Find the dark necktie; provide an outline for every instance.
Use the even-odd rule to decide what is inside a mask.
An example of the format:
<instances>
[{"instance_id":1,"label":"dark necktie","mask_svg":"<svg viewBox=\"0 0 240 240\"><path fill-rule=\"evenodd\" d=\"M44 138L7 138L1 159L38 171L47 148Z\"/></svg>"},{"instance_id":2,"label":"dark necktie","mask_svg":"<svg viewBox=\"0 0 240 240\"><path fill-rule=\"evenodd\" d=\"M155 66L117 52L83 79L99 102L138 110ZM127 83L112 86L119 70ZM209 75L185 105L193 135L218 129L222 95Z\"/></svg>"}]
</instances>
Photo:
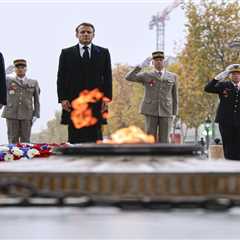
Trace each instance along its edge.
<instances>
[{"instance_id":1,"label":"dark necktie","mask_svg":"<svg viewBox=\"0 0 240 240\"><path fill-rule=\"evenodd\" d=\"M88 48L89 47L85 46L82 48L84 49L83 58L85 60L89 60L90 58Z\"/></svg>"},{"instance_id":2,"label":"dark necktie","mask_svg":"<svg viewBox=\"0 0 240 240\"><path fill-rule=\"evenodd\" d=\"M19 81L21 84L22 86L24 84L23 79L19 79Z\"/></svg>"},{"instance_id":3,"label":"dark necktie","mask_svg":"<svg viewBox=\"0 0 240 240\"><path fill-rule=\"evenodd\" d=\"M162 72L160 71L158 71L157 74L160 79L162 75Z\"/></svg>"}]
</instances>

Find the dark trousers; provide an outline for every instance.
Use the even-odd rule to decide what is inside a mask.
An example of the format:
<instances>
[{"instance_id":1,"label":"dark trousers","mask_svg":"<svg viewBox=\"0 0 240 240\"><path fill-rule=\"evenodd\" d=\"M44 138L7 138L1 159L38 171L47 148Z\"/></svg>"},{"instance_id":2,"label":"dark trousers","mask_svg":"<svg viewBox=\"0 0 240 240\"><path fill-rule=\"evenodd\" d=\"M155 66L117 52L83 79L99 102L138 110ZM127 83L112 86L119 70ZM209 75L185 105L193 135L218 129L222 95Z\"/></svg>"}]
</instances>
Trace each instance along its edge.
<instances>
[{"instance_id":1,"label":"dark trousers","mask_svg":"<svg viewBox=\"0 0 240 240\"><path fill-rule=\"evenodd\" d=\"M227 125L219 124L219 128L222 138L223 143L224 157L227 159L236 160L240 160L240 126L234 125Z\"/></svg>"},{"instance_id":2,"label":"dark trousers","mask_svg":"<svg viewBox=\"0 0 240 240\"><path fill-rule=\"evenodd\" d=\"M68 126L68 142L73 143L71 144L80 143L94 143L99 140L102 140L102 129L100 124L97 124L93 126L81 128L82 129L76 129L73 124L72 121Z\"/></svg>"}]
</instances>

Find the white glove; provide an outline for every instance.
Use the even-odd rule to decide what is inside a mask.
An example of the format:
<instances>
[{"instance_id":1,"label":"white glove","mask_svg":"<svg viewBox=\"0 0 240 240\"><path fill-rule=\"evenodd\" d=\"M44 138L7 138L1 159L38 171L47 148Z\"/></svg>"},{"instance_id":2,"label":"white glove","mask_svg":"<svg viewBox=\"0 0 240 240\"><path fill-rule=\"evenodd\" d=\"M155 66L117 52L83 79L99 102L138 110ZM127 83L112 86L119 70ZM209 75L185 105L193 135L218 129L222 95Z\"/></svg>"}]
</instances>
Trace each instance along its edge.
<instances>
[{"instance_id":1,"label":"white glove","mask_svg":"<svg viewBox=\"0 0 240 240\"><path fill-rule=\"evenodd\" d=\"M37 119L38 118L34 116L32 119L32 124L34 124L34 123Z\"/></svg>"},{"instance_id":2,"label":"white glove","mask_svg":"<svg viewBox=\"0 0 240 240\"><path fill-rule=\"evenodd\" d=\"M227 66L226 69L228 71L235 67L239 67L239 64L231 64Z\"/></svg>"},{"instance_id":3,"label":"white glove","mask_svg":"<svg viewBox=\"0 0 240 240\"><path fill-rule=\"evenodd\" d=\"M146 58L139 66L141 68L148 67L150 65L152 58L150 57Z\"/></svg>"},{"instance_id":4,"label":"white glove","mask_svg":"<svg viewBox=\"0 0 240 240\"><path fill-rule=\"evenodd\" d=\"M219 81L222 80L223 80L228 77L229 73L229 71L224 71L222 72L217 75L216 75L214 79Z\"/></svg>"}]
</instances>

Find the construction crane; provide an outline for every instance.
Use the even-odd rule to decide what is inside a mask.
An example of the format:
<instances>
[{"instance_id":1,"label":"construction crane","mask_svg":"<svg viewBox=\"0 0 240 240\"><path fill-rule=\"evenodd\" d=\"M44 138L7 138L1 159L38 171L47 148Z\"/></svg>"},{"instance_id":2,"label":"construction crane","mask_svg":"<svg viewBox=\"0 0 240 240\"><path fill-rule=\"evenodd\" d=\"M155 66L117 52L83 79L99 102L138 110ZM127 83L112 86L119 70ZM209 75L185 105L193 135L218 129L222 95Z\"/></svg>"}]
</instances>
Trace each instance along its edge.
<instances>
[{"instance_id":1,"label":"construction crane","mask_svg":"<svg viewBox=\"0 0 240 240\"><path fill-rule=\"evenodd\" d=\"M169 14L176 8L182 4L183 4L183 0L174 0L172 4L168 6L160 13L159 12L155 15L153 15L151 20L149 24L149 29L152 30L155 26L156 28L156 50L160 50L164 51L165 45L165 24L166 20L169 20Z\"/></svg>"}]
</instances>

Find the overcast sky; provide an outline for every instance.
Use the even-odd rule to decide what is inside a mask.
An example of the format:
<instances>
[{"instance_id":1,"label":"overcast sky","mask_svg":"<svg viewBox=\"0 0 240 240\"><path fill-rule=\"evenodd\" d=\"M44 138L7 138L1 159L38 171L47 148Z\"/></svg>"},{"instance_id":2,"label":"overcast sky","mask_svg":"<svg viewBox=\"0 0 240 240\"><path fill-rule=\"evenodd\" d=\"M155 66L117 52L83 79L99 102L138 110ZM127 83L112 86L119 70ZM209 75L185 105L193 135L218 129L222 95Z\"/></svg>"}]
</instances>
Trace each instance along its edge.
<instances>
[{"instance_id":1,"label":"overcast sky","mask_svg":"<svg viewBox=\"0 0 240 240\"><path fill-rule=\"evenodd\" d=\"M149 30L148 26L152 15L162 11L167 5L171 4L171 0L166 1L156 0L143 1L139 0L121 1L69 1L27 1L6 1L0 0L0 24L1 28L0 49L4 56L6 66L10 65L15 58L25 58L28 62L28 77L38 80L41 88L41 117L34 125L33 132L37 132L46 127L47 121L53 118L55 111L60 108L57 102L56 87L56 76L58 64L58 60L61 49L73 45L77 43L74 33L75 27L82 22L90 22L94 24L96 29L96 36L94 40L95 44L108 48L110 51L113 65L117 63L126 63L131 65L135 65L141 62L155 50L155 30ZM170 14L170 18L166 23L166 44L165 49L166 55L176 55L176 43L178 48L182 46L184 42L185 30L184 26L185 22L184 11L179 7ZM0 119L0 143L7 143L5 120Z\"/></svg>"}]
</instances>

